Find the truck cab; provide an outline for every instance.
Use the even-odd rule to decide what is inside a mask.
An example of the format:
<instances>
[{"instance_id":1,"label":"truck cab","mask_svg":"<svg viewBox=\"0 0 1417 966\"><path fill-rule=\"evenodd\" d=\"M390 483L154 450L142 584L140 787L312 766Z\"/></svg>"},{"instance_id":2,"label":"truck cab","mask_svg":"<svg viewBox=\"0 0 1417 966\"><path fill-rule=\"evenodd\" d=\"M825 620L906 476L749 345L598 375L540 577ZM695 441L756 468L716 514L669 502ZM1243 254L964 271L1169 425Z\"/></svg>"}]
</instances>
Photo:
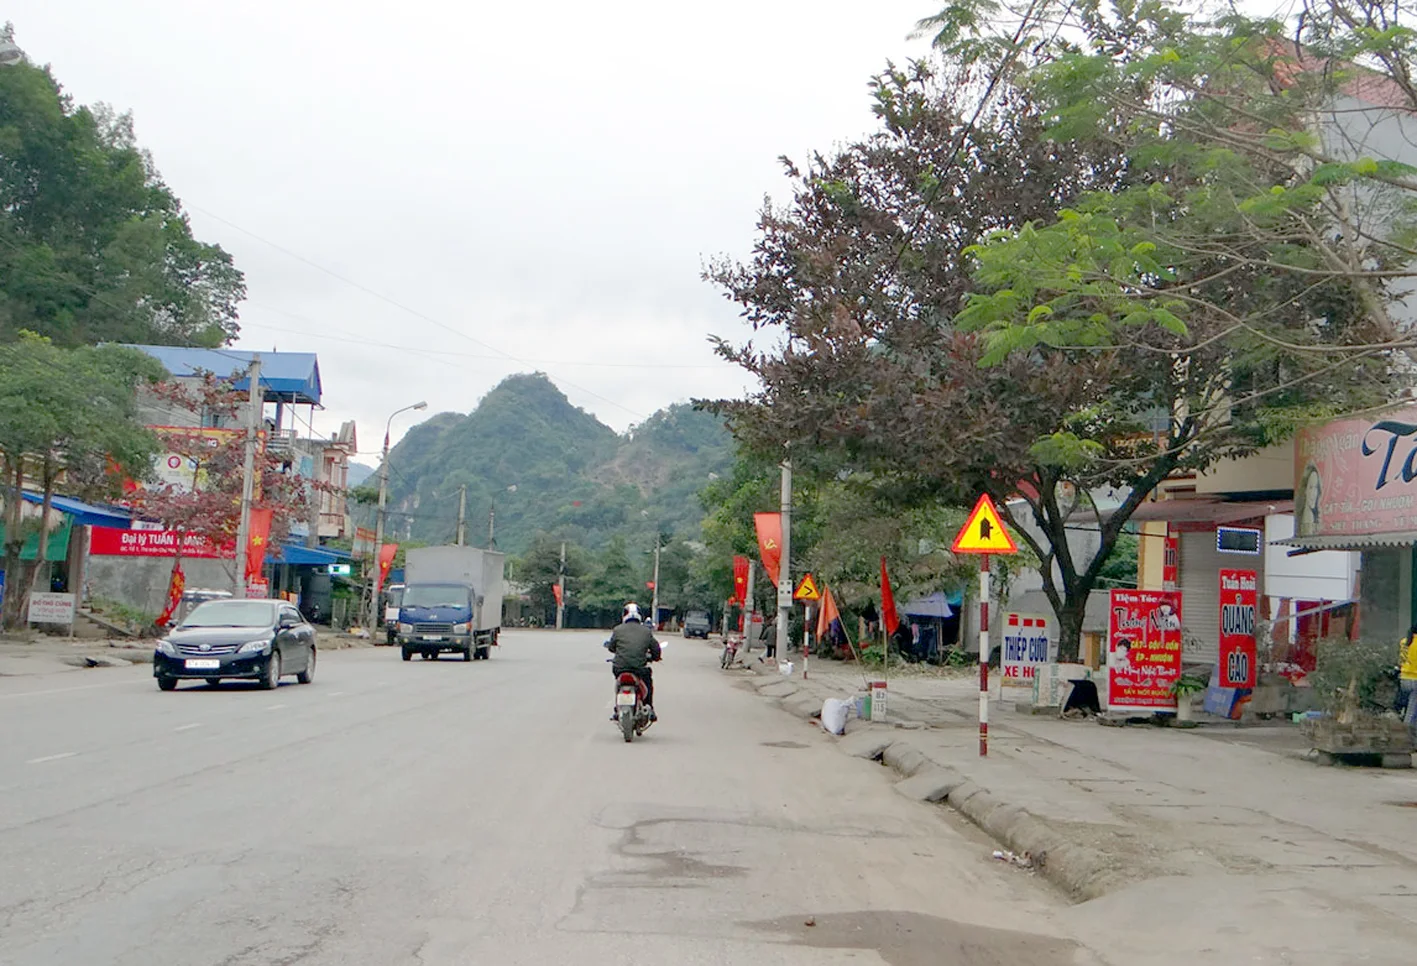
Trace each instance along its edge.
<instances>
[{"instance_id":1,"label":"truck cab","mask_svg":"<svg viewBox=\"0 0 1417 966\"><path fill-rule=\"evenodd\" d=\"M454 652L463 654L465 660L486 657L486 648L475 642L475 618L478 599L473 587L462 584L406 584L400 605L397 631L404 661L411 660L412 653L422 653L425 659L434 659L439 653Z\"/></svg>"}]
</instances>

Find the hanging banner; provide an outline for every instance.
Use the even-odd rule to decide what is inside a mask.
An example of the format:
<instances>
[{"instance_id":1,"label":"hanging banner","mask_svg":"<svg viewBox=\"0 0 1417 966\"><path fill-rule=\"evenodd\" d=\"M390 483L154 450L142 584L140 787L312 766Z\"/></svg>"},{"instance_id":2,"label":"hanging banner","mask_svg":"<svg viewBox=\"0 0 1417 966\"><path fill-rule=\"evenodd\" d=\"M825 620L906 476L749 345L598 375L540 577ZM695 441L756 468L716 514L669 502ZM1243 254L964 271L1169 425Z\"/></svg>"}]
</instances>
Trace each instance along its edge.
<instances>
[{"instance_id":1,"label":"hanging banner","mask_svg":"<svg viewBox=\"0 0 1417 966\"><path fill-rule=\"evenodd\" d=\"M1220 632L1217 682L1223 688L1254 688L1257 680L1257 644L1256 640L1258 589L1258 574L1252 570L1221 569L1219 573L1220 593Z\"/></svg>"},{"instance_id":2,"label":"hanging banner","mask_svg":"<svg viewBox=\"0 0 1417 966\"><path fill-rule=\"evenodd\" d=\"M563 605L563 588L558 584L551 584L552 592L557 606L559 607Z\"/></svg>"},{"instance_id":3,"label":"hanging banner","mask_svg":"<svg viewBox=\"0 0 1417 966\"><path fill-rule=\"evenodd\" d=\"M736 555L733 559L733 577L734 589L733 602L740 605L746 602L748 574L750 563L747 557Z\"/></svg>"},{"instance_id":4,"label":"hanging banner","mask_svg":"<svg viewBox=\"0 0 1417 966\"><path fill-rule=\"evenodd\" d=\"M248 581L255 581L261 579L269 541L269 535L273 519L272 509L253 508L250 512L248 545L246 551L245 575Z\"/></svg>"},{"instance_id":5,"label":"hanging banner","mask_svg":"<svg viewBox=\"0 0 1417 966\"><path fill-rule=\"evenodd\" d=\"M180 606L185 588L185 575L180 560L175 560L171 573L168 596L164 609L154 624L159 627L167 627L176 614Z\"/></svg>"},{"instance_id":6,"label":"hanging banner","mask_svg":"<svg viewBox=\"0 0 1417 966\"><path fill-rule=\"evenodd\" d=\"M1113 589L1110 593L1108 661L1108 711L1150 713L1174 709L1176 704L1171 688L1181 673L1181 595L1175 592Z\"/></svg>"},{"instance_id":7,"label":"hanging banner","mask_svg":"<svg viewBox=\"0 0 1417 966\"><path fill-rule=\"evenodd\" d=\"M398 544L384 544L380 549L378 568L374 593L378 594L383 586L396 556L398 549Z\"/></svg>"},{"instance_id":8,"label":"hanging banner","mask_svg":"<svg viewBox=\"0 0 1417 966\"><path fill-rule=\"evenodd\" d=\"M780 513L756 513L755 524L762 562L770 580L775 587L778 582L781 559L781 548L782 540L781 517Z\"/></svg>"},{"instance_id":9,"label":"hanging banner","mask_svg":"<svg viewBox=\"0 0 1417 966\"><path fill-rule=\"evenodd\" d=\"M1058 642L1047 614L1010 612L1004 615L1001 661L1001 687L1032 688L1038 666L1057 661Z\"/></svg>"},{"instance_id":10,"label":"hanging banner","mask_svg":"<svg viewBox=\"0 0 1417 966\"><path fill-rule=\"evenodd\" d=\"M1166 591L1177 591L1179 586L1179 534L1168 527L1167 533L1164 540L1164 549L1162 579L1162 589Z\"/></svg>"}]
</instances>

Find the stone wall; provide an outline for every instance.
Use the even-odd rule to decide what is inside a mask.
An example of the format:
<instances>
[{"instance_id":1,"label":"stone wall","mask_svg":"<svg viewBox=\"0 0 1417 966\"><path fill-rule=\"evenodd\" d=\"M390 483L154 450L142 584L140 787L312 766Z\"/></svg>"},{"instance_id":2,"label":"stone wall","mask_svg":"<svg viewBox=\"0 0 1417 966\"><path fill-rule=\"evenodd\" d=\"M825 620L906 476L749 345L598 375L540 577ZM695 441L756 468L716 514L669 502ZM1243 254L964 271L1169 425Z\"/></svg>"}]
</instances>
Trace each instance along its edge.
<instances>
[{"instance_id":1,"label":"stone wall","mask_svg":"<svg viewBox=\"0 0 1417 966\"><path fill-rule=\"evenodd\" d=\"M112 600L154 615L161 612L166 602L173 562L171 557L143 557L91 556L87 565L86 588L88 597ZM233 561L193 558L182 561L187 590L210 588L232 590Z\"/></svg>"}]
</instances>

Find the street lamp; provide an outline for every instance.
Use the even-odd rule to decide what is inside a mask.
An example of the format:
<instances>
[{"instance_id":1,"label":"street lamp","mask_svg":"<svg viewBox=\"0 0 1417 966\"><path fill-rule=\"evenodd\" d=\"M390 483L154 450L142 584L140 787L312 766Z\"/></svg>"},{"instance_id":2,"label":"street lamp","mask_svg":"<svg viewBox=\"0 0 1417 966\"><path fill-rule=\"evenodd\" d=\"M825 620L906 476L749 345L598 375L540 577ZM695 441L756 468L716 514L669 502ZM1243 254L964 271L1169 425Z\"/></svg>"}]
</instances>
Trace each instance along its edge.
<instances>
[{"instance_id":1,"label":"street lamp","mask_svg":"<svg viewBox=\"0 0 1417 966\"><path fill-rule=\"evenodd\" d=\"M373 559L374 573L371 579L371 594L368 626L371 639L378 625L379 599L378 590L385 523L385 513L388 484L388 463L392 420L401 413L414 410L423 410L428 407L425 400L395 411L389 416L383 441L382 455L380 465L380 482L376 528L374 561Z\"/></svg>"}]
</instances>

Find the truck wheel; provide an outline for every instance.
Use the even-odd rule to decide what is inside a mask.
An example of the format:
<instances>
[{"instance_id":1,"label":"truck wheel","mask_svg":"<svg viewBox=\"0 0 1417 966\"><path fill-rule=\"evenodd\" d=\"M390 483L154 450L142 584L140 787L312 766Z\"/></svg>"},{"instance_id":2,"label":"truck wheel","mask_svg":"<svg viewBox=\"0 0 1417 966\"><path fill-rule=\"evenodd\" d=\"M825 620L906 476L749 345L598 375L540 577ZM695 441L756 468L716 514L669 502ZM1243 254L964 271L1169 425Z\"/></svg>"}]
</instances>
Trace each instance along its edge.
<instances>
[{"instance_id":1,"label":"truck wheel","mask_svg":"<svg viewBox=\"0 0 1417 966\"><path fill-rule=\"evenodd\" d=\"M471 647L462 650L462 654L464 662L471 662L474 658L473 651Z\"/></svg>"},{"instance_id":2,"label":"truck wheel","mask_svg":"<svg viewBox=\"0 0 1417 966\"><path fill-rule=\"evenodd\" d=\"M402 650L402 660L406 662L411 660L412 656L412 652L409 648L405 647Z\"/></svg>"},{"instance_id":3,"label":"truck wheel","mask_svg":"<svg viewBox=\"0 0 1417 966\"><path fill-rule=\"evenodd\" d=\"M477 657L482 660L488 660L490 657L490 650L488 645L482 645L477 650Z\"/></svg>"}]
</instances>

